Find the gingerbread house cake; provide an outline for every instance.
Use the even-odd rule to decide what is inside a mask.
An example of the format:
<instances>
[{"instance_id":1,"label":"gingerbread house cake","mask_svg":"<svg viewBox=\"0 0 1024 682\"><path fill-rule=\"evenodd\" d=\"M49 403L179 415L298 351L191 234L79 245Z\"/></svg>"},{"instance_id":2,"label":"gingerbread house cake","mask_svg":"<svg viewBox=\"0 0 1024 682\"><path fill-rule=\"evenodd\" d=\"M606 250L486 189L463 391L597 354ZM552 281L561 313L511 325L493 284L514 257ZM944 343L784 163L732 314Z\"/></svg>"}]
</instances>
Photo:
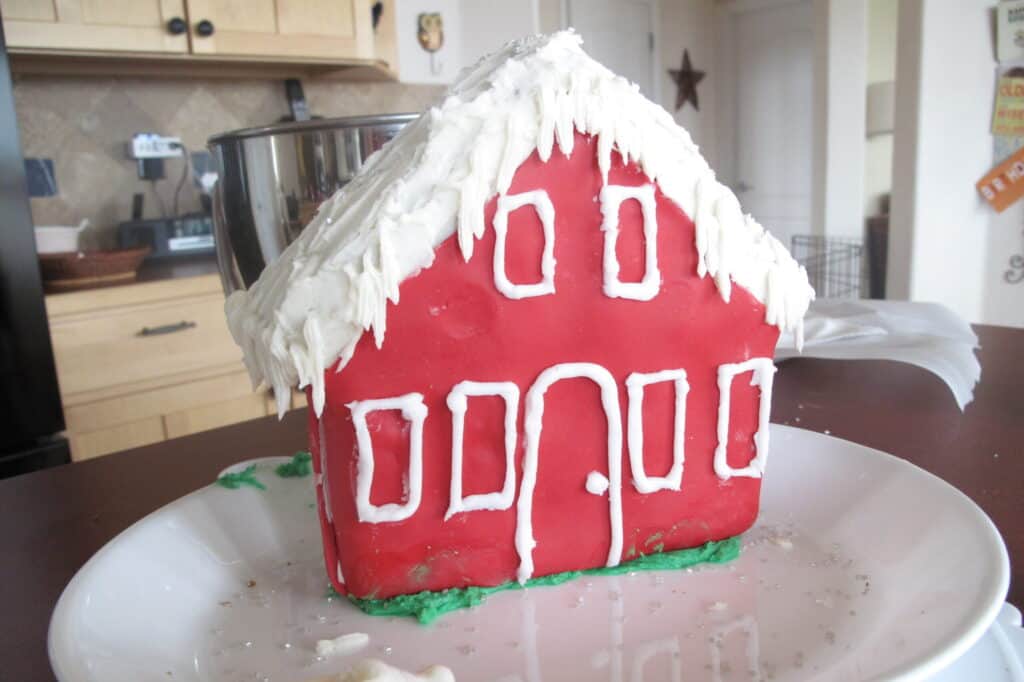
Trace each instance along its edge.
<instances>
[{"instance_id":1,"label":"gingerbread house cake","mask_svg":"<svg viewBox=\"0 0 1024 682\"><path fill-rule=\"evenodd\" d=\"M366 599L469 586L490 586L582 569L618 565L644 555L693 547L738 535L754 523L767 458L774 349L780 330L798 330L813 293L802 266L739 205L669 114L584 53L576 34L564 32L514 43L465 72L448 94L369 161L361 174L324 204L310 225L249 291L233 293L227 304L228 321L254 380L271 385L286 402L292 386L306 387L310 401L310 434L328 574L338 592Z\"/></svg>"}]
</instances>

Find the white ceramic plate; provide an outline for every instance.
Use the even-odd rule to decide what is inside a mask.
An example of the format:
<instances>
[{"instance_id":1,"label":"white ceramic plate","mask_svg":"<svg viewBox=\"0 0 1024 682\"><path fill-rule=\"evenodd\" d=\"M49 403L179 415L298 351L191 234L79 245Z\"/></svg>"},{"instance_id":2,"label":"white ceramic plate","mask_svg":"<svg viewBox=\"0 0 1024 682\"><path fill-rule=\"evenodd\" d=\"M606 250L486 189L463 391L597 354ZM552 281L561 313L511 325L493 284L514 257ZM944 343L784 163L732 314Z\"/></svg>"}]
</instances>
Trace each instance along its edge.
<instances>
[{"instance_id":1,"label":"white ceramic plate","mask_svg":"<svg viewBox=\"0 0 1024 682\"><path fill-rule=\"evenodd\" d=\"M372 656L411 670L439 662L451 668L460 682L491 680L532 682L564 680L810 680L925 679L958 659L985 635L1005 599L1009 569L1004 545L989 519L965 496L941 480L897 458L852 443L806 431L773 425L771 462L764 486L761 520L745 537L741 557L730 565L696 570L580 579L557 587L499 593L474 609L450 614L427 628L407 619L369 617L342 599L327 600L311 478L283 480L271 472L278 459L260 461L258 475L268 489L205 487L142 519L98 552L70 582L54 611L49 638L50 659L61 682L256 680L295 682L347 669L359 657ZM353 632L370 634L370 645L350 657L315 660L315 641ZM970 653L991 659L984 645L991 635Z\"/></svg>"},{"instance_id":2,"label":"white ceramic plate","mask_svg":"<svg viewBox=\"0 0 1024 682\"><path fill-rule=\"evenodd\" d=\"M929 682L1024 682L1024 630L1020 611L1008 604L1004 604L995 621L984 636L960 658L951 665L931 678Z\"/></svg>"}]
</instances>

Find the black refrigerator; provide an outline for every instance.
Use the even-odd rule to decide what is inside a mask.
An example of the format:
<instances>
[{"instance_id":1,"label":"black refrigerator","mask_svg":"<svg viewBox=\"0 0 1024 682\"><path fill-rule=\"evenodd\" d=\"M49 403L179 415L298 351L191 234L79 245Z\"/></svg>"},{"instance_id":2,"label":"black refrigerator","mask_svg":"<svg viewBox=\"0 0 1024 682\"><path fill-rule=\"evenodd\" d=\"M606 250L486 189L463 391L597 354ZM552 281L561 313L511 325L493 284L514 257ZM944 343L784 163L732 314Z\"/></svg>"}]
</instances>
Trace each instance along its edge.
<instances>
[{"instance_id":1,"label":"black refrigerator","mask_svg":"<svg viewBox=\"0 0 1024 682\"><path fill-rule=\"evenodd\" d=\"M0 24L0 479L70 461L67 441L59 434L65 427L47 320L25 175L24 162L19 141L6 44Z\"/></svg>"}]
</instances>

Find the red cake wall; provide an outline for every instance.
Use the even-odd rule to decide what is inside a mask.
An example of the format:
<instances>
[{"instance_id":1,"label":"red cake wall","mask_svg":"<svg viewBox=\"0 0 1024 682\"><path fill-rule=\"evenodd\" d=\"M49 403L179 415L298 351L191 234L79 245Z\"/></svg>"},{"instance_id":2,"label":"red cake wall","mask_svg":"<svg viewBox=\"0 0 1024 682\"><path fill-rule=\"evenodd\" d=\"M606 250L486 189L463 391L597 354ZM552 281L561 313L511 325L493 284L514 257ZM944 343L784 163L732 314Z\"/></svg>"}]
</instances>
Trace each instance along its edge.
<instances>
[{"instance_id":1,"label":"red cake wall","mask_svg":"<svg viewBox=\"0 0 1024 682\"><path fill-rule=\"evenodd\" d=\"M622 453L623 561L642 554L688 547L742 533L757 515L760 479L738 477L721 482L713 470L718 405L717 366L773 354L779 330L764 323L765 307L739 286L726 305L710 277L698 278L693 222L657 191L658 257L663 284L651 302L609 298L603 292L601 212L597 197L602 186L594 139L577 134L573 154L567 158L556 149L545 164L535 154L518 169L508 194L544 188L555 206L556 294L511 301L496 290L492 271L494 198L485 206L486 231L465 263L453 236L438 248L434 265L400 285L400 305L389 305L386 338L380 350L366 333L343 372L325 372L327 403L321 420L310 414L311 441L317 473L324 473L325 494L318 488L328 572L337 589L364 598L471 585L494 585L515 579L519 561L514 544L516 509L465 512L445 521L451 472L452 418L445 399L458 381L513 381L520 387L516 485L522 480L524 397L541 371L563 362L592 362L606 368L618 383L624 447ZM597 385L586 378L556 382L546 395L533 514L535 576L604 565L610 549L609 497L592 495L583 488L589 471L608 473L606 422ZM423 497L417 513L403 522L373 524L359 522L355 504L357 445L348 402L402 395L421 392L428 410L423 432ZM682 490L640 494L633 487L625 441L627 399L625 380L631 373L685 368L690 386L686 410L685 465ZM464 494L498 490L504 471L502 412L496 398L470 398L466 421ZM376 460L371 502L403 502L403 477L408 465L408 425L395 412L377 412L368 418ZM664 475L672 460L673 389L668 383L648 386L644 403L645 464L649 475ZM542 233L536 213L527 206L509 216L508 273L514 283L538 281ZM733 381L729 464L739 469L752 458L759 395L747 373ZM635 200L622 204L619 253L622 281L638 281L643 273L642 216ZM613 155L610 184L637 185L651 182L634 166ZM337 579L339 558L345 583Z\"/></svg>"}]
</instances>

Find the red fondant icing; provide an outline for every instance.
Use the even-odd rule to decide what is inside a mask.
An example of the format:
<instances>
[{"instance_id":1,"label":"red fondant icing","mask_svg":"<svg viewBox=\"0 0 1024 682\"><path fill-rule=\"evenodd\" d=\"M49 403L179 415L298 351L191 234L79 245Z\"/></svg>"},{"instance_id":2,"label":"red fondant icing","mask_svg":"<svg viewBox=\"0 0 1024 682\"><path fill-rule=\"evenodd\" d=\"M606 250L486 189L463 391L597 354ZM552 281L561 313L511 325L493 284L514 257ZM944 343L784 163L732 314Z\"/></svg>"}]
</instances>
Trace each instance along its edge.
<instances>
[{"instance_id":1,"label":"red fondant icing","mask_svg":"<svg viewBox=\"0 0 1024 682\"><path fill-rule=\"evenodd\" d=\"M516 486L521 482L525 395L542 370L563 362L595 362L608 370L618 382L624 447L622 453L623 561L642 553L684 548L738 534L751 526L757 514L760 479L735 477L721 482L713 471L718 402L717 369L720 364L772 356L779 331L764 322L765 307L739 286L733 286L731 302L725 304L711 279L698 277L693 223L676 205L657 192L658 258L663 284L652 301L613 299L603 294L601 211L597 197L602 186L594 139L577 134L574 152L567 158L556 150L546 164L533 155L518 169L508 194L544 188L555 206L556 294L520 300L507 299L495 289L492 270L494 198L485 206L486 231L465 263L453 236L437 248L435 264L400 285L401 304L388 306L386 339L379 350L367 333L343 372L326 371L326 404L321 420L311 416L310 431L315 466L325 484L318 488L327 570L337 590L361 597L380 597L466 585L494 585L515 579L519 558L515 550L516 510L463 512L446 521L451 470L452 418L445 397L462 380L516 382L523 395L519 405ZM606 423L597 385L585 378L558 382L547 392L533 511L535 576L605 565L610 543L609 498L588 493L584 486L590 470L607 474ZM423 497L417 513L403 522L374 524L359 522L355 504L357 445L348 402L420 392L429 411L423 430ZM686 411L686 456L682 490L640 495L633 486L625 443L627 398L625 380L630 373L685 368L690 386ZM470 398L466 420L464 494L498 490L504 473L502 410L497 398ZM404 501L403 479L408 466L408 424L395 412L377 412L368 417L376 461L371 500L376 504ZM674 394L670 384L648 386L644 404L645 465L649 475L663 475L671 464ZM539 220L529 206L510 215L506 267L513 282L526 284L539 278L538 258L543 241ZM759 395L745 375L734 381L728 461L738 469L751 459ZM642 218L635 200L621 208L622 281L639 280L643 273ZM635 185L650 182L637 168L614 155L609 183Z\"/></svg>"}]
</instances>

